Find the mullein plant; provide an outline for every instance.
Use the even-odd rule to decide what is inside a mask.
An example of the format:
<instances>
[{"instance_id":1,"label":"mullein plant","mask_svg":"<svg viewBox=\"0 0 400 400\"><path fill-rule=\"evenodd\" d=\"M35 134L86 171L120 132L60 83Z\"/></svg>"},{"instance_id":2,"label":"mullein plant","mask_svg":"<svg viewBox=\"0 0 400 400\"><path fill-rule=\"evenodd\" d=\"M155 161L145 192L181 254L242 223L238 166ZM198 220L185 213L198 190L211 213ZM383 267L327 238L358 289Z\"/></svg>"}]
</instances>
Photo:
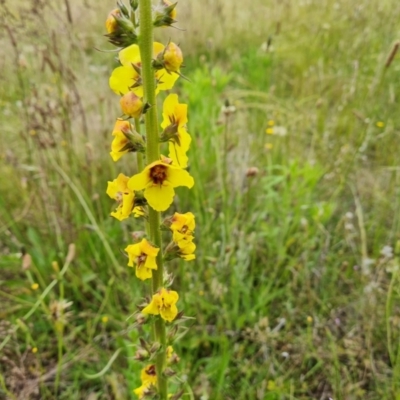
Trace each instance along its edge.
<instances>
[{"instance_id":1,"label":"mullein plant","mask_svg":"<svg viewBox=\"0 0 400 400\"><path fill-rule=\"evenodd\" d=\"M156 96L172 88L180 76L183 59L182 50L171 41L165 44L153 41L153 28L172 26L176 21L176 3L164 0L153 6L150 0L130 0L129 6L119 2L117 8L111 11L106 21L107 36L110 42L118 47L118 59L120 64L112 73L108 83L119 99L122 115L117 118L113 129L110 155L116 163L120 158L135 155L138 173L132 176L121 173L113 180L108 183L107 194L118 203L111 216L121 222L129 218L143 219L147 236L137 243L126 244L125 250L128 261L127 266L132 267L137 278L141 281L150 282L148 300L139 306L140 312L137 319L141 323L151 322L153 326L151 338L140 338L136 359L144 362L140 374L141 386L133 391L140 398L177 399L182 395L182 391L172 395L168 393L167 379L175 374L172 367L179 359L171 345L177 339L180 323L185 319L177 304L179 299L178 292L172 289L172 274L166 272L166 264L177 257L189 261L194 260L196 247L194 243L195 217L191 212L167 214L174 200L176 187L184 186L190 189L194 184L194 180L187 170L188 162L187 152L191 143L191 138L186 128L187 120L187 105L180 103L177 94L168 94L163 101L162 120L159 124ZM164 230L169 237L168 242L163 244L162 238ZM141 125L144 120L145 134L141 134ZM166 157L159 151L165 151Z\"/></svg>"}]
</instances>

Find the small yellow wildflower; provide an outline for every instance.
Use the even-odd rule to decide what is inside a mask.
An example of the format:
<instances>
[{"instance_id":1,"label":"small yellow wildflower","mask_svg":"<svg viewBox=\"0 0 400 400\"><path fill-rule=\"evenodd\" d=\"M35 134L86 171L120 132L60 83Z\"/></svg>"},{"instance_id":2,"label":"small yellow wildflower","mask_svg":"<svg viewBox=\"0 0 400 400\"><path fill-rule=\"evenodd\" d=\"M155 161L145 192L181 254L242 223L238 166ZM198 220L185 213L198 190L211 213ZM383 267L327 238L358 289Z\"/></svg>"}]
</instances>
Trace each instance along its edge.
<instances>
[{"instance_id":1,"label":"small yellow wildflower","mask_svg":"<svg viewBox=\"0 0 400 400\"><path fill-rule=\"evenodd\" d=\"M152 278L152 269L157 270L156 258L158 254L160 249L152 246L150 244L145 238L141 242L133 245L128 245L125 249L129 257L128 266L133 267L136 263L136 275L139 279L144 280Z\"/></svg>"},{"instance_id":2,"label":"small yellow wildflower","mask_svg":"<svg viewBox=\"0 0 400 400\"><path fill-rule=\"evenodd\" d=\"M117 120L114 127L112 134L114 138L111 145L111 150L110 154L113 160L114 161L118 161L124 154L128 153L129 149L125 149L129 144L129 140L123 132L128 132L131 128L131 124L127 121L121 120Z\"/></svg>"},{"instance_id":3,"label":"small yellow wildflower","mask_svg":"<svg viewBox=\"0 0 400 400\"><path fill-rule=\"evenodd\" d=\"M145 395L149 393L151 385L156 386L157 382L156 369L155 365L152 364L147 366L141 370L141 377L140 375L142 385L138 388L134 390L134 393L139 397L137 398L141 399L146 396Z\"/></svg>"},{"instance_id":4,"label":"small yellow wildflower","mask_svg":"<svg viewBox=\"0 0 400 400\"><path fill-rule=\"evenodd\" d=\"M150 389L151 384L142 384L141 386L133 390L134 394L138 396L139 399L143 399L148 393L149 395Z\"/></svg>"},{"instance_id":5,"label":"small yellow wildflower","mask_svg":"<svg viewBox=\"0 0 400 400\"><path fill-rule=\"evenodd\" d=\"M196 248L196 246L193 242L189 241L188 241L185 246L180 247L178 253L181 258L187 261L190 261L195 259L196 257L194 253Z\"/></svg>"},{"instance_id":6,"label":"small yellow wildflower","mask_svg":"<svg viewBox=\"0 0 400 400\"><path fill-rule=\"evenodd\" d=\"M106 324L109 320L108 315L107 317L106 315L102 317L101 320L103 324Z\"/></svg>"},{"instance_id":7,"label":"small yellow wildflower","mask_svg":"<svg viewBox=\"0 0 400 400\"><path fill-rule=\"evenodd\" d=\"M137 191L144 190L144 196L151 207L157 211L165 211L172 204L175 192L173 188L180 186L185 186L190 188L194 185L194 181L187 171L169 164L171 160L163 158L163 160L154 162L150 164L140 173L135 175L129 179L128 185L129 189Z\"/></svg>"},{"instance_id":8,"label":"small yellow wildflower","mask_svg":"<svg viewBox=\"0 0 400 400\"><path fill-rule=\"evenodd\" d=\"M383 128L385 125L385 123L381 121L378 121L376 124L377 127L379 128Z\"/></svg>"},{"instance_id":9,"label":"small yellow wildflower","mask_svg":"<svg viewBox=\"0 0 400 400\"><path fill-rule=\"evenodd\" d=\"M140 378L142 383L149 383L155 385L157 382L156 369L155 365L151 364L142 369L141 372Z\"/></svg>"},{"instance_id":10,"label":"small yellow wildflower","mask_svg":"<svg viewBox=\"0 0 400 400\"><path fill-rule=\"evenodd\" d=\"M195 227L195 217L193 213L189 212L185 213L186 214L175 213L171 219L171 224L170 229L173 231L177 231L182 233L183 234L193 234Z\"/></svg>"},{"instance_id":11,"label":"small yellow wildflower","mask_svg":"<svg viewBox=\"0 0 400 400\"><path fill-rule=\"evenodd\" d=\"M119 59L122 65L113 71L109 81L110 88L118 95L123 95L131 91L135 93L138 97L143 97L143 88L141 78L138 72L141 66L141 60L139 46L134 44L125 48L119 52ZM179 76L178 74L170 74L163 68L155 71L155 77L157 81L156 94L161 90L168 90L172 88ZM153 58L155 59L159 53L163 52L165 47L161 43L155 42L153 44Z\"/></svg>"},{"instance_id":12,"label":"small yellow wildflower","mask_svg":"<svg viewBox=\"0 0 400 400\"><path fill-rule=\"evenodd\" d=\"M32 351L33 354L36 354L38 352L38 348L37 347L33 347L31 351Z\"/></svg>"},{"instance_id":13,"label":"small yellow wildflower","mask_svg":"<svg viewBox=\"0 0 400 400\"><path fill-rule=\"evenodd\" d=\"M275 124L274 120L269 120L267 124L269 125L267 126L273 127Z\"/></svg>"},{"instance_id":14,"label":"small yellow wildflower","mask_svg":"<svg viewBox=\"0 0 400 400\"><path fill-rule=\"evenodd\" d=\"M271 150L273 148L273 144L271 143L266 143L265 146L266 151L267 150Z\"/></svg>"},{"instance_id":15,"label":"small yellow wildflower","mask_svg":"<svg viewBox=\"0 0 400 400\"><path fill-rule=\"evenodd\" d=\"M119 204L116 210L110 214L112 216L120 221L121 221L129 217L132 212L134 208L134 192L127 186L129 178L121 173L113 182L109 181L106 193L113 199L115 199Z\"/></svg>"},{"instance_id":16,"label":"small yellow wildflower","mask_svg":"<svg viewBox=\"0 0 400 400\"><path fill-rule=\"evenodd\" d=\"M168 290L164 288L155 293L152 297L150 304L145 307L142 311L143 314L147 314L160 315L165 320L170 322L173 321L178 313L178 310L175 304L179 300L179 296L176 291Z\"/></svg>"},{"instance_id":17,"label":"small yellow wildflower","mask_svg":"<svg viewBox=\"0 0 400 400\"><path fill-rule=\"evenodd\" d=\"M138 118L141 116L143 108L143 102L140 97L139 97L133 92L128 92L122 96L120 100L120 104L122 112L126 115L132 118Z\"/></svg>"},{"instance_id":18,"label":"small yellow wildflower","mask_svg":"<svg viewBox=\"0 0 400 400\"><path fill-rule=\"evenodd\" d=\"M271 126L270 128L267 128L265 132L268 134L272 135L273 133L274 135L274 130Z\"/></svg>"},{"instance_id":19,"label":"small yellow wildflower","mask_svg":"<svg viewBox=\"0 0 400 400\"><path fill-rule=\"evenodd\" d=\"M163 135L166 139L169 139L169 156L172 160L174 165L180 166L182 168L186 168L188 161L186 154L189 149L191 141L190 135L186 132L187 116L187 104L179 104L177 94L169 94L165 100L163 106L163 121L161 126L164 130Z\"/></svg>"},{"instance_id":20,"label":"small yellow wildflower","mask_svg":"<svg viewBox=\"0 0 400 400\"><path fill-rule=\"evenodd\" d=\"M117 29L118 25L117 21L115 17L120 17L121 15L121 13L119 9L114 9L109 13L105 23L106 29L108 34L110 34L114 32Z\"/></svg>"},{"instance_id":21,"label":"small yellow wildflower","mask_svg":"<svg viewBox=\"0 0 400 400\"><path fill-rule=\"evenodd\" d=\"M311 316L307 316L307 322L311 324L313 322L313 318Z\"/></svg>"},{"instance_id":22,"label":"small yellow wildflower","mask_svg":"<svg viewBox=\"0 0 400 400\"><path fill-rule=\"evenodd\" d=\"M31 289L35 291L39 288L39 284L38 283L34 283L31 285Z\"/></svg>"}]
</instances>

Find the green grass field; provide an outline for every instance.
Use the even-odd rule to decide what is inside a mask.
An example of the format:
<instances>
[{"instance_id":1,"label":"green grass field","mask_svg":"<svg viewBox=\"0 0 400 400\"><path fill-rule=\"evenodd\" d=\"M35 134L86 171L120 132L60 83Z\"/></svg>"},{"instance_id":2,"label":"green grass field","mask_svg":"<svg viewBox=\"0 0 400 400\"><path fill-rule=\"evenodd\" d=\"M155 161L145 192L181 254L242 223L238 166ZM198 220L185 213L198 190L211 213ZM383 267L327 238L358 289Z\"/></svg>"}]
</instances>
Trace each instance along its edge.
<instances>
[{"instance_id":1,"label":"green grass field","mask_svg":"<svg viewBox=\"0 0 400 400\"><path fill-rule=\"evenodd\" d=\"M186 327L191 327L175 347L181 359L178 368L186 390L183 399L236 400L320 399L349 400L400 399L400 230L400 146L400 55L388 58L400 36L400 3L394 0L314 0L180 1L178 5L178 26L187 30L160 29L156 34L164 43L170 38L179 43L185 55L185 74L191 81L179 80L178 91L181 99L189 104L189 129L194 141L190 154L190 171L197 183L192 191L179 190L178 209L196 214L197 259L191 263L176 262L173 267L184 313L195 318ZM144 227L132 219L120 225L108 215L115 207L104 191L120 170L133 175L136 167L125 157L116 166L108 155L114 118L119 112L117 98L107 86L114 56L104 37L104 20L115 2L90 0L22 1L1 1L0 72L0 399L134 399L141 365L133 359L139 331L132 316L144 292L120 250ZM67 324L60 344L51 317L55 300L71 302ZM226 101L236 110L223 113Z\"/></svg>"}]
</instances>

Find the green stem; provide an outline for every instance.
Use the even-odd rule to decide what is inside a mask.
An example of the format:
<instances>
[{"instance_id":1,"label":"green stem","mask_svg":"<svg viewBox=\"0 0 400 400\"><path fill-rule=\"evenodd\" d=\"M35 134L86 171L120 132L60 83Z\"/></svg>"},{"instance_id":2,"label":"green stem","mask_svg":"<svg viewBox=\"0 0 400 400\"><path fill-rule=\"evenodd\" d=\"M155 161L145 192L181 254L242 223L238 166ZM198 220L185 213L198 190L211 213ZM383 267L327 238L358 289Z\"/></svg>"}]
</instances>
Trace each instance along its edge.
<instances>
[{"instance_id":1,"label":"green stem","mask_svg":"<svg viewBox=\"0 0 400 400\"><path fill-rule=\"evenodd\" d=\"M144 156L142 153L138 152L136 153L137 159L137 164L138 172L139 172L143 171L144 167ZM137 133L141 134L141 129L140 122L139 118L135 118L135 129ZM147 236L150 236L149 225L149 223L147 219L146 218L145 224L145 228Z\"/></svg>"},{"instance_id":2,"label":"green stem","mask_svg":"<svg viewBox=\"0 0 400 400\"><path fill-rule=\"evenodd\" d=\"M138 172L139 172L143 171L144 167L144 158L142 153L141 152L137 152L136 154L137 158L137 162ZM135 118L134 120L135 124L135 128L136 132L140 134L141 132L140 122L139 118Z\"/></svg>"},{"instance_id":3,"label":"green stem","mask_svg":"<svg viewBox=\"0 0 400 400\"><path fill-rule=\"evenodd\" d=\"M146 152L147 163L149 164L160 159L159 136L156 101L156 84L154 70L152 66L153 52L153 32L152 9L151 0L139 0L140 24L139 46L141 55L142 78L144 94L144 102L150 106L145 115L146 139L147 139ZM166 378L163 374L166 362L166 340L165 323L159 316L155 319L154 326L154 332L155 340L161 344L161 350L158 354L156 360L156 369L158 384L158 389L160 400L167 400L167 382ZM162 241L160 229L161 219L160 213L155 211L149 205L149 227L150 239L158 248L162 249ZM160 251L157 257L157 270L153 271L152 286L153 294L163 286L163 265L162 252Z\"/></svg>"}]
</instances>

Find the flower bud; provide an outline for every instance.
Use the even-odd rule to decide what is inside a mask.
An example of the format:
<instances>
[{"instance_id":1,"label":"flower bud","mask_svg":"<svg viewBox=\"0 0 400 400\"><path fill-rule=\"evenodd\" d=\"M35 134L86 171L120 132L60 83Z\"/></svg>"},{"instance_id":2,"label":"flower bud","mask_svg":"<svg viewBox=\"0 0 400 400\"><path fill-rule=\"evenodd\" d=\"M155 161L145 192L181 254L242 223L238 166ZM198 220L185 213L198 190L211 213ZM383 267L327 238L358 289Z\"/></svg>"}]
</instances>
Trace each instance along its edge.
<instances>
[{"instance_id":1,"label":"flower bud","mask_svg":"<svg viewBox=\"0 0 400 400\"><path fill-rule=\"evenodd\" d=\"M141 99L136 95L132 92L128 92L123 96L121 97L120 102L121 108L123 113L128 116L134 118L139 118L142 113L143 107L143 103Z\"/></svg>"},{"instance_id":2,"label":"flower bud","mask_svg":"<svg viewBox=\"0 0 400 400\"><path fill-rule=\"evenodd\" d=\"M109 13L105 23L106 29L108 33L109 34L110 34L116 31L118 27L118 23L116 17L121 17L121 11L118 9L114 9Z\"/></svg>"},{"instance_id":3,"label":"flower bud","mask_svg":"<svg viewBox=\"0 0 400 400\"><path fill-rule=\"evenodd\" d=\"M120 4L120 8L115 10L111 11L106 21L106 25L107 35L109 42L118 47L127 47L133 44L137 43L137 36L135 27L130 19L128 10Z\"/></svg>"},{"instance_id":4,"label":"flower bud","mask_svg":"<svg viewBox=\"0 0 400 400\"><path fill-rule=\"evenodd\" d=\"M170 42L166 47L163 53L163 61L164 67L167 71L172 72L179 72L181 66L183 62L183 55L181 50L175 43L171 42Z\"/></svg>"},{"instance_id":5,"label":"flower bud","mask_svg":"<svg viewBox=\"0 0 400 400\"><path fill-rule=\"evenodd\" d=\"M176 7L177 3L173 3L168 0L161 0L160 5L156 9L156 17L153 23L155 27L166 27L171 25L177 21L175 19L177 14Z\"/></svg>"}]
</instances>

